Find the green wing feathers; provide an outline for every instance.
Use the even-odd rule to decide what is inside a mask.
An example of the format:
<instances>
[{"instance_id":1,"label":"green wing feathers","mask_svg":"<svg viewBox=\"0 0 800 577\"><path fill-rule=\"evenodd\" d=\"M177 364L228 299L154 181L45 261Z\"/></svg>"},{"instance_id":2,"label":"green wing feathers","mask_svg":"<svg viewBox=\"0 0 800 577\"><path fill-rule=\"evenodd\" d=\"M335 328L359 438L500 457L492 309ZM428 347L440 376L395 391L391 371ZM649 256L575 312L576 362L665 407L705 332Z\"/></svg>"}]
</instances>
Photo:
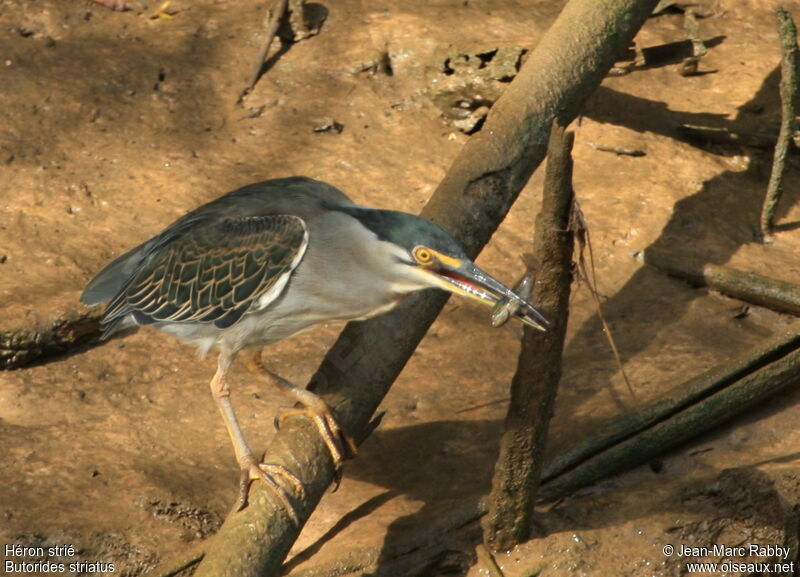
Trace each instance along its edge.
<instances>
[{"instance_id":1,"label":"green wing feathers","mask_svg":"<svg viewBox=\"0 0 800 577\"><path fill-rule=\"evenodd\" d=\"M148 255L109 305L104 320L107 333L124 317L131 313L138 325L158 322L213 322L219 329L230 326L252 307L263 308L279 295L287 277L301 261L307 244L307 229L302 219L288 215L233 218L194 227ZM264 297L275 286L275 294Z\"/></svg>"}]
</instances>

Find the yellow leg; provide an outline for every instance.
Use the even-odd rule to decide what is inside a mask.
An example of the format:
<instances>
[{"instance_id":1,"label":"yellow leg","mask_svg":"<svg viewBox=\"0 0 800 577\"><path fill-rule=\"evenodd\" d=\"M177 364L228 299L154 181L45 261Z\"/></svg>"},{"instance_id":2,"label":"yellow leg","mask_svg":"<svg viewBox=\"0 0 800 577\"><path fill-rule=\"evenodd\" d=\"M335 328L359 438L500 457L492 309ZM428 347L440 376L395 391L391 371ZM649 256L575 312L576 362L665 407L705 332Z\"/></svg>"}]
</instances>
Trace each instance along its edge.
<instances>
[{"instance_id":1,"label":"yellow leg","mask_svg":"<svg viewBox=\"0 0 800 577\"><path fill-rule=\"evenodd\" d=\"M312 392L298 386L272 372L264 366L261 357L259 350L253 354L246 356L244 363L253 371L264 376L283 392L304 407L290 410L280 415L278 424L293 416L303 416L312 420L329 450L338 476L344 460L353 456L357 453L357 447L353 439L342 430L330 408L321 398Z\"/></svg>"},{"instance_id":2,"label":"yellow leg","mask_svg":"<svg viewBox=\"0 0 800 577\"><path fill-rule=\"evenodd\" d=\"M217 370L210 384L212 395L220 410L233 445L236 458L240 468L240 490L236 508L237 512L246 506L250 485L252 481L260 479L273 489L281 500L285 508L295 523L299 523L297 514L288 497L287 493L275 480L271 475L277 475L291 484L295 495L300 497L305 493L299 481L290 471L280 465L260 463L254 456L247 443L234 411L230 398L230 389L226 381L227 373L236 354L222 351L219 357Z\"/></svg>"}]
</instances>

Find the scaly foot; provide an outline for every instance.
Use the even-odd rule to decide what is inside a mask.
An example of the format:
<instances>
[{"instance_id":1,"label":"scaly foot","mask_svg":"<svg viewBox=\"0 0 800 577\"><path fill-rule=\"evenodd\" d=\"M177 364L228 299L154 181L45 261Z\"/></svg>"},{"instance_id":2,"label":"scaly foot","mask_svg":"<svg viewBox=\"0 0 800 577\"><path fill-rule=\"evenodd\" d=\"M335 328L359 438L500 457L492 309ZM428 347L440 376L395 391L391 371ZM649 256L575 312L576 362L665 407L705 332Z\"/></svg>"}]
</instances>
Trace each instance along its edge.
<instances>
[{"instance_id":1,"label":"scaly foot","mask_svg":"<svg viewBox=\"0 0 800 577\"><path fill-rule=\"evenodd\" d=\"M280 426L286 419L297 416L302 416L310 419L316 426L331 455L336 475L336 486L334 490L338 487L341 477L342 464L345 459L354 457L357 453L357 446L353 439L342 430L330 408L321 399L317 397L310 405L303 408L289 410L281 414L276 420L276 426Z\"/></svg>"},{"instance_id":2,"label":"scaly foot","mask_svg":"<svg viewBox=\"0 0 800 577\"><path fill-rule=\"evenodd\" d=\"M275 480L274 476L278 476L288 482L292 487L291 493L296 499L305 497L305 491L297 477L284 467L280 465L267 463L260 463L251 455L245 458L241 466L240 485L239 497L236 506L236 512L240 511L247 506L249 489L252 482L260 479L275 491L287 512L295 524L299 525L299 519L296 511L289 498L289 493Z\"/></svg>"},{"instance_id":3,"label":"scaly foot","mask_svg":"<svg viewBox=\"0 0 800 577\"><path fill-rule=\"evenodd\" d=\"M343 461L356 455L357 447L352 438L343 431L332 411L324 401L313 392L297 386L291 382L267 369L264 365L259 351L254 351L245 357L245 364L253 372L267 378L283 392L299 403L303 408L289 410L278 416L275 423L277 428L287 419L294 416L301 416L309 418L313 421L330 452L334 466L337 488L341 477L341 472Z\"/></svg>"}]
</instances>

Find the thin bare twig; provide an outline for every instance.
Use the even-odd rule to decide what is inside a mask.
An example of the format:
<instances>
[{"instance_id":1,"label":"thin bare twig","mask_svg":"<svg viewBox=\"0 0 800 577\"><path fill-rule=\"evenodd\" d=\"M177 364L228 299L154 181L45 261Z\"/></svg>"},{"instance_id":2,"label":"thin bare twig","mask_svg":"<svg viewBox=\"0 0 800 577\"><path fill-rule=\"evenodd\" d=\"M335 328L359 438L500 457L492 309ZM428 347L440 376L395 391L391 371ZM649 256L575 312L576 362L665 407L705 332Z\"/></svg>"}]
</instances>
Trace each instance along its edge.
<instances>
[{"instance_id":1,"label":"thin bare twig","mask_svg":"<svg viewBox=\"0 0 800 577\"><path fill-rule=\"evenodd\" d=\"M623 364L611 330L608 325L602 310L602 302L597 287L596 271L592 245L589 230L577 199L573 203L570 227L573 229L578 247L577 253L578 257L578 273L586 284L595 303L597 315L618 367L632 399L636 402L637 398L633 386L628 377ZM589 257L589 267L587 267L585 256L586 249L588 249Z\"/></svg>"},{"instance_id":2,"label":"thin bare twig","mask_svg":"<svg viewBox=\"0 0 800 577\"><path fill-rule=\"evenodd\" d=\"M682 63L679 69L679 73L683 76L692 76L698 74L698 67L700 59L709 51L700 37L699 32L699 28L694 7L688 7L684 13L684 28L687 35L692 44L693 50L693 54L685 59Z\"/></svg>"},{"instance_id":3,"label":"thin bare twig","mask_svg":"<svg viewBox=\"0 0 800 577\"><path fill-rule=\"evenodd\" d=\"M783 190L783 183L787 154L792 143L796 125L795 114L795 104L798 90L797 69L797 29L790 13L782 8L776 11L782 50L780 92L781 104L781 123L778 138L776 143L771 174L760 218L760 230L762 241L768 241L773 231L775 212Z\"/></svg>"},{"instance_id":4,"label":"thin bare twig","mask_svg":"<svg viewBox=\"0 0 800 577\"><path fill-rule=\"evenodd\" d=\"M621 147L611 146L589 142L588 145L597 151L616 153L614 154L625 156L641 157L646 155L646 152L640 149L636 149Z\"/></svg>"},{"instance_id":5,"label":"thin bare twig","mask_svg":"<svg viewBox=\"0 0 800 577\"><path fill-rule=\"evenodd\" d=\"M478 562L482 564L490 577L505 577L504 573L497 563L496 559L490 550L483 544L479 544L476 548L476 552L478 557Z\"/></svg>"},{"instance_id":6,"label":"thin bare twig","mask_svg":"<svg viewBox=\"0 0 800 577\"><path fill-rule=\"evenodd\" d=\"M249 81L244 89L240 94L239 99L240 103L244 97L252 91L260 77L263 66L270 47L277 33L280 23L286 12L288 4L288 0L277 0L275 6L267 11L265 14L262 26L264 35L261 47L254 66Z\"/></svg>"}]
</instances>

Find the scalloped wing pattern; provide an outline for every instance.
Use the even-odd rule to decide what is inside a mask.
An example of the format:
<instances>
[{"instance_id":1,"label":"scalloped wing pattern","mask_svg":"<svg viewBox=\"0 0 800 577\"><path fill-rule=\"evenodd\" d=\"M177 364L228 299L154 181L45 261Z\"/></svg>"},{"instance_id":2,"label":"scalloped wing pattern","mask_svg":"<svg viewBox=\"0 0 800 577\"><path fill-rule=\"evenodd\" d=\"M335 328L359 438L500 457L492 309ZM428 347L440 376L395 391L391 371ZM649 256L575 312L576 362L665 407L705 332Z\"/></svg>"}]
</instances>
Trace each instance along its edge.
<instances>
[{"instance_id":1,"label":"scalloped wing pattern","mask_svg":"<svg viewBox=\"0 0 800 577\"><path fill-rule=\"evenodd\" d=\"M289 214L225 219L208 225L195 227L150 253L108 306L104 320L107 332L112 332L115 324L131 313L139 326L159 322L213 322L216 327L225 328L234 324L252 307L262 309L279 296L290 275L302 259L308 242L307 227L301 218ZM261 298L269 292L269 303Z\"/></svg>"}]
</instances>

